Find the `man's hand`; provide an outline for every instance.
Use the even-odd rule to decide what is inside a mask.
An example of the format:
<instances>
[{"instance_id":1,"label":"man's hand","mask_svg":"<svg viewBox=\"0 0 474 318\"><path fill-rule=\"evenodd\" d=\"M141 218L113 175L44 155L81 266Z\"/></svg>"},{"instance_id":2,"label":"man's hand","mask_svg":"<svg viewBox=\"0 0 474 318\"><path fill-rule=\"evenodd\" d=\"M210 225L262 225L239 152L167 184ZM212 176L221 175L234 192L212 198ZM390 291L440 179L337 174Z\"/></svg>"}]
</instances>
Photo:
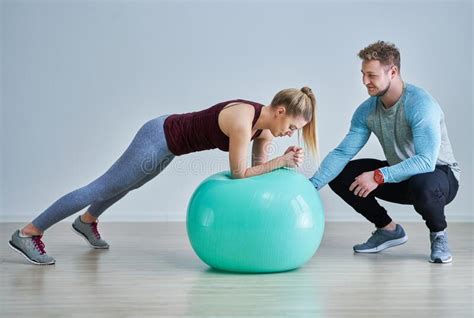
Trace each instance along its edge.
<instances>
[{"instance_id":1,"label":"man's hand","mask_svg":"<svg viewBox=\"0 0 474 318\"><path fill-rule=\"evenodd\" d=\"M374 190L378 187L378 184L375 182L374 177L374 171L369 171L371 172L365 172L355 178L355 180L351 185L349 189L352 192L354 192L354 195L365 198L366 197Z\"/></svg>"}]
</instances>

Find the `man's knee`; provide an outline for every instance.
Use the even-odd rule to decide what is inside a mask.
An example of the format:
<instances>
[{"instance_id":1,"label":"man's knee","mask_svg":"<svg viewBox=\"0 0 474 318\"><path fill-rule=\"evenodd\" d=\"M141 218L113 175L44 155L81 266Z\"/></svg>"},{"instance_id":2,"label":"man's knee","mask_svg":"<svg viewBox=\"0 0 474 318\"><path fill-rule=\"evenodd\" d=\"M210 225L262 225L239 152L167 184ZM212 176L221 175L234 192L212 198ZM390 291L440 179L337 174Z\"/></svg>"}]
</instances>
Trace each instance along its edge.
<instances>
[{"instance_id":1,"label":"man's knee","mask_svg":"<svg viewBox=\"0 0 474 318\"><path fill-rule=\"evenodd\" d=\"M340 193L342 191L346 192L354 181L356 177L360 174L358 170L357 164L351 161L346 166L339 174L336 178L335 178L328 184L331 189L336 193Z\"/></svg>"},{"instance_id":2,"label":"man's knee","mask_svg":"<svg viewBox=\"0 0 474 318\"><path fill-rule=\"evenodd\" d=\"M338 179L337 178L337 177L330 182L328 184L331 189L332 190L337 193L339 191L340 187L340 183Z\"/></svg>"},{"instance_id":3,"label":"man's knee","mask_svg":"<svg viewBox=\"0 0 474 318\"><path fill-rule=\"evenodd\" d=\"M339 174L339 175L330 182L329 183L330 188L334 190L342 185L349 187L351 183L355 180L356 177L362 173L360 167L359 160L355 160L349 162Z\"/></svg>"}]
</instances>

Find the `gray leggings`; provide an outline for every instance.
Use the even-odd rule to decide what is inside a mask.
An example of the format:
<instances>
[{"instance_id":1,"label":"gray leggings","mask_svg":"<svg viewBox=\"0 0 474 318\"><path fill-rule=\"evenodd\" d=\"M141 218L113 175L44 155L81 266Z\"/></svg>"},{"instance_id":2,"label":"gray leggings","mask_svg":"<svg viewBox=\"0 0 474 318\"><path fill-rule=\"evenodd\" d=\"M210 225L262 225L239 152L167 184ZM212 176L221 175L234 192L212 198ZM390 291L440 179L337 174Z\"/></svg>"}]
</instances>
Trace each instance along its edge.
<instances>
[{"instance_id":1,"label":"gray leggings","mask_svg":"<svg viewBox=\"0 0 474 318\"><path fill-rule=\"evenodd\" d=\"M89 184L65 195L59 199L37 217L32 223L38 228L43 231L63 219L89 206L88 211L93 215L97 217L113 204L122 198L129 192L140 187L158 175L172 160L174 156L168 148L164 133L163 126L166 116L162 116L146 122L139 130L126 150L118 160L101 176Z\"/></svg>"}]
</instances>

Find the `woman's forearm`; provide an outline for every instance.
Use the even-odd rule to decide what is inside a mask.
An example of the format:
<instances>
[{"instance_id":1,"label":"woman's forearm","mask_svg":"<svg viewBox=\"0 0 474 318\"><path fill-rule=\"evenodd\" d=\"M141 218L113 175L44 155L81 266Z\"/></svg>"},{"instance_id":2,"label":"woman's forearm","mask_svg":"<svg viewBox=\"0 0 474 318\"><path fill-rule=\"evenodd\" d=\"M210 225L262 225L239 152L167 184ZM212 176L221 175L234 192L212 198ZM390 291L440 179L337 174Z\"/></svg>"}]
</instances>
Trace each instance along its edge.
<instances>
[{"instance_id":1,"label":"woman's forearm","mask_svg":"<svg viewBox=\"0 0 474 318\"><path fill-rule=\"evenodd\" d=\"M245 173L243 177L245 178L259 175L267 173L279 168L286 166L286 164L285 159L281 156L278 157L273 159L262 164L257 165L246 169Z\"/></svg>"}]
</instances>

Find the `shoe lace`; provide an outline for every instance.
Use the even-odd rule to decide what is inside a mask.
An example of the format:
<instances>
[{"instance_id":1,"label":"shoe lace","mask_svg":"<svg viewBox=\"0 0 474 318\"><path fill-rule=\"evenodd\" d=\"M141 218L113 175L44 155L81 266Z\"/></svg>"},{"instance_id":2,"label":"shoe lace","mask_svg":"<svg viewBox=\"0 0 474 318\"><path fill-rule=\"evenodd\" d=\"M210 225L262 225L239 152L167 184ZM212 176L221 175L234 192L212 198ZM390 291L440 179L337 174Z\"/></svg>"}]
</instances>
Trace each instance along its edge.
<instances>
[{"instance_id":1,"label":"shoe lace","mask_svg":"<svg viewBox=\"0 0 474 318\"><path fill-rule=\"evenodd\" d=\"M447 241L445 237L443 236L437 236L434 240L432 244L433 244L433 249L436 250L441 250L442 252L446 252L447 250Z\"/></svg>"},{"instance_id":2,"label":"shoe lace","mask_svg":"<svg viewBox=\"0 0 474 318\"><path fill-rule=\"evenodd\" d=\"M371 232L371 236L368 240L367 242L371 241L372 240L376 239L377 235L378 234L382 231L379 229L374 230L376 231Z\"/></svg>"},{"instance_id":3,"label":"shoe lace","mask_svg":"<svg viewBox=\"0 0 474 318\"><path fill-rule=\"evenodd\" d=\"M100 239L101 237L99 233L97 228L98 224L98 222L94 222L92 223L91 224L91 228L94 234L97 239Z\"/></svg>"},{"instance_id":4,"label":"shoe lace","mask_svg":"<svg viewBox=\"0 0 474 318\"><path fill-rule=\"evenodd\" d=\"M34 244L36 249L40 252L41 255L45 254L46 252L44 248L45 248L45 244L43 243L41 239L42 238L42 234L41 236L32 236L32 240Z\"/></svg>"}]
</instances>

